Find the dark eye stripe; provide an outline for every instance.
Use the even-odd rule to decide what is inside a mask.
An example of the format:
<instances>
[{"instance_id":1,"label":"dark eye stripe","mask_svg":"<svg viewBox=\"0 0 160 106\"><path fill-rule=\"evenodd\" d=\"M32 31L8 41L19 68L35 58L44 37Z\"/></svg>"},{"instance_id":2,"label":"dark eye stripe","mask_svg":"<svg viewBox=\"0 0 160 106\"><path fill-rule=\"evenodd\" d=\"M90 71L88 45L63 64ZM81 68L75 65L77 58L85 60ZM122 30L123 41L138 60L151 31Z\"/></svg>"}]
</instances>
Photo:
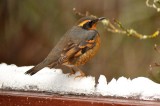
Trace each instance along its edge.
<instances>
[{"instance_id":1,"label":"dark eye stripe","mask_svg":"<svg viewBox=\"0 0 160 106\"><path fill-rule=\"evenodd\" d=\"M86 23L83 25L84 30L85 29L88 29L92 27L93 22L91 21Z\"/></svg>"}]
</instances>

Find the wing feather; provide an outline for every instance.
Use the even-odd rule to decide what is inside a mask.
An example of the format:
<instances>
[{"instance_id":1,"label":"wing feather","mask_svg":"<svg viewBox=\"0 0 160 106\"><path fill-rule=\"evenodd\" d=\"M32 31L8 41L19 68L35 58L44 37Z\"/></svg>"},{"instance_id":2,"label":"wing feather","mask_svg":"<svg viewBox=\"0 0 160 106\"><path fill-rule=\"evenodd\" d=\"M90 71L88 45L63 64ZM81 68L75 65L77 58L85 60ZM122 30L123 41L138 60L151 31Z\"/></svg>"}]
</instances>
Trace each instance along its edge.
<instances>
[{"instance_id":1,"label":"wing feather","mask_svg":"<svg viewBox=\"0 0 160 106\"><path fill-rule=\"evenodd\" d=\"M57 44L52 50L46 58L45 60L49 61L50 65L51 64L54 62L58 62L58 64L62 64L70 60L74 57L75 57L79 58L77 57L81 55L84 53L93 46L95 45L94 42L92 44L91 42L96 36L98 32L95 30L86 30L78 26L75 26L73 27L68 31L66 33L60 40Z\"/></svg>"},{"instance_id":2,"label":"wing feather","mask_svg":"<svg viewBox=\"0 0 160 106\"><path fill-rule=\"evenodd\" d=\"M72 43L72 45L67 45L67 49L66 47L63 53L62 51L62 53L58 61L59 61L59 64L62 64L66 62L70 62L71 59L77 58L86 52L91 49L95 46L95 39L97 35L96 33L94 34L89 34L89 36L88 36L84 39L80 41L82 42L79 42L79 44Z\"/></svg>"}]
</instances>

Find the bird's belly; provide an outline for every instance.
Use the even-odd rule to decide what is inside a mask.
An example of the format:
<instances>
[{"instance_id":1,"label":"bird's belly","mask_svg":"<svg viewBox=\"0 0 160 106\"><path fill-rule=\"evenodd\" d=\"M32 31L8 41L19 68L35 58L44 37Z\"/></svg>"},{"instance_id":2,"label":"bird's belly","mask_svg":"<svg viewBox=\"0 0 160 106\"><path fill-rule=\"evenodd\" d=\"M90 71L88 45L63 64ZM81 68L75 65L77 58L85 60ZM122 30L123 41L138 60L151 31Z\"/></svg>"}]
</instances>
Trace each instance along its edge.
<instances>
[{"instance_id":1,"label":"bird's belly","mask_svg":"<svg viewBox=\"0 0 160 106\"><path fill-rule=\"evenodd\" d=\"M92 58L97 52L100 46L100 39L98 36L96 44L93 48L89 50L78 58L74 65L79 66L79 65L83 65L84 64Z\"/></svg>"}]
</instances>

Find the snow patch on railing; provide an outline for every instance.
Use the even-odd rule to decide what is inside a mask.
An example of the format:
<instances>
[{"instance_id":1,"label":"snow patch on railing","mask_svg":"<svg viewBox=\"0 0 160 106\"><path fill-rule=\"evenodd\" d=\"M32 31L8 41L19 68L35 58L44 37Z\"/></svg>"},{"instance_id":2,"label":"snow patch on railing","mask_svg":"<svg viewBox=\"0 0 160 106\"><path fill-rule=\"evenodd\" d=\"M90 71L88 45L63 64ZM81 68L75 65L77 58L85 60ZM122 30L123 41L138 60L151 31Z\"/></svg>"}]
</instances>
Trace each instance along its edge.
<instances>
[{"instance_id":1,"label":"snow patch on railing","mask_svg":"<svg viewBox=\"0 0 160 106\"><path fill-rule=\"evenodd\" d=\"M106 82L108 81L104 75L100 75L98 82L98 84L95 83L95 77L89 76L81 78L74 78L80 73L76 73L76 75L63 74L62 70L60 69L50 69L46 67L34 75L32 76L23 74L27 71L34 66L28 66L18 67L15 65L8 65L4 63L3 63L1 64L0 65L0 89L14 90L31 91L40 91L57 93L64 94L69 94L82 95L80 94L99 96L99 95L106 96L131 98L147 100L160 100L160 84L158 84L145 77L140 77L133 79L132 80L124 77L121 77L117 80L113 78L110 82Z\"/></svg>"}]
</instances>

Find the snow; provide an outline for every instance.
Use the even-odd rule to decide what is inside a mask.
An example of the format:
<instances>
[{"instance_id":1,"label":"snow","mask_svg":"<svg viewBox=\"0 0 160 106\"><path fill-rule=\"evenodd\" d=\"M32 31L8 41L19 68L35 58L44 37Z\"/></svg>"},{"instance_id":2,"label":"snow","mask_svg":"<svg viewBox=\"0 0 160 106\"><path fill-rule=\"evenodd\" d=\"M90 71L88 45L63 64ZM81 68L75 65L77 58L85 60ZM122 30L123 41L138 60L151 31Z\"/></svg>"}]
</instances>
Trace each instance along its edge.
<instances>
[{"instance_id":1,"label":"snow","mask_svg":"<svg viewBox=\"0 0 160 106\"><path fill-rule=\"evenodd\" d=\"M14 90L29 91L41 91L54 93L65 94L70 94L81 95L81 94L98 96L100 95L106 97L110 96L113 97L117 97L130 98L146 100L160 100L160 84L158 84L145 77L138 77L134 79L131 79L123 77L118 78L117 80L113 78L110 82L107 82L106 76L102 75L101 74L98 80L98 84L95 83L95 78L91 76L89 76L81 78L74 78L80 73L76 73L76 75L63 74L62 70L60 69L50 69L46 67L34 75L32 76L23 74L27 71L34 66L28 66L18 67L15 65L8 65L4 63L0 64L0 65L0 89Z\"/></svg>"},{"instance_id":2,"label":"snow","mask_svg":"<svg viewBox=\"0 0 160 106\"><path fill-rule=\"evenodd\" d=\"M114 79L112 79L107 85L106 79L104 75L101 75L98 82L100 82L97 85L96 91L102 95L105 96L123 97L126 98L132 98L146 100L160 100L160 84L158 84L154 82L147 78L143 77L139 77L131 80L124 77L120 77L118 80Z\"/></svg>"},{"instance_id":3,"label":"snow","mask_svg":"<svg viewBox=\"0 0 160 106\"><path fill-rule=\"evenodd\" d=\"M34 91L42 91L60 93L68 93L72 94L76 93L80 94L84 93L85 94L92 94L90 93L94 92L95 87L95 81L94 77L76 78L75 80L75 75L71 76L70 76L67 74L63 74L61 69L53 69L45 68L40 71L36 74L32 76L23 74L27 71L34 66L22 67L18 67L14 65L7 65L3 63L4 64L0 64L0 89L10 89L15 90Z\"/></svg>"}]
</instances>

